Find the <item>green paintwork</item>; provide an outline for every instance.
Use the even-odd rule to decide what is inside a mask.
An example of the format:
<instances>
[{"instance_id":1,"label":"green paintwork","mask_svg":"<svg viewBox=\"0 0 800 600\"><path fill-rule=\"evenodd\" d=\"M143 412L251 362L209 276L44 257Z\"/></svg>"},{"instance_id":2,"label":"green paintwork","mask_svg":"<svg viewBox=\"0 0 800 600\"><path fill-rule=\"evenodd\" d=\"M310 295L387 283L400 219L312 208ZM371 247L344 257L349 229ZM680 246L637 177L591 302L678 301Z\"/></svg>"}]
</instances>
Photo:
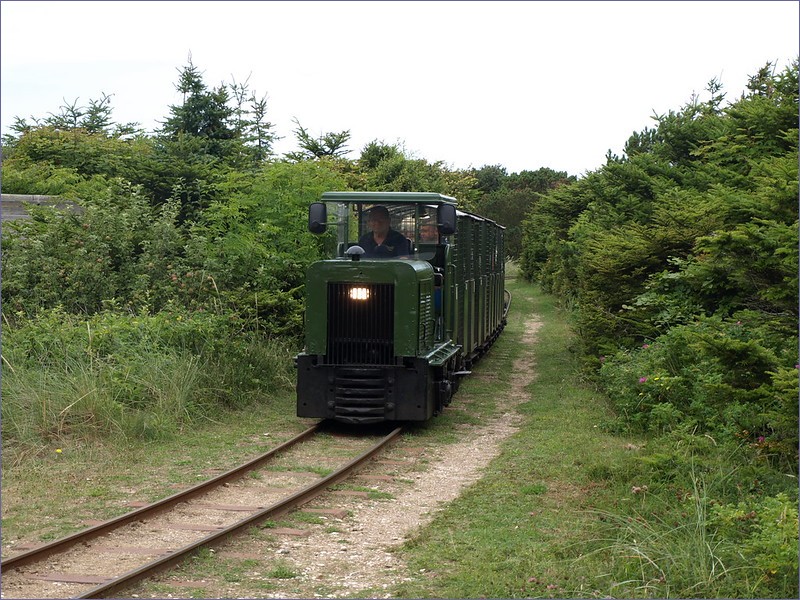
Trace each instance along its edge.
<instances>
[{"instance_id":1,"label":"green paintwork","mask_svg":"<svg viewBox=\"0 0 800 600\"><path fill-rule=\"evenodd\" d=\"M395 341L395 354L399 356L416 356L421 353L419 346L420 316L420 287L423 282L430 282L433 276L433 268L426 261L365 259L355 261L345 258L315 262L309 267L307 279L306 334L306 353L325 355L327 342L327 286L329 282L356 283L390 283L395 285Z\"/></svg>"}]
</instances>

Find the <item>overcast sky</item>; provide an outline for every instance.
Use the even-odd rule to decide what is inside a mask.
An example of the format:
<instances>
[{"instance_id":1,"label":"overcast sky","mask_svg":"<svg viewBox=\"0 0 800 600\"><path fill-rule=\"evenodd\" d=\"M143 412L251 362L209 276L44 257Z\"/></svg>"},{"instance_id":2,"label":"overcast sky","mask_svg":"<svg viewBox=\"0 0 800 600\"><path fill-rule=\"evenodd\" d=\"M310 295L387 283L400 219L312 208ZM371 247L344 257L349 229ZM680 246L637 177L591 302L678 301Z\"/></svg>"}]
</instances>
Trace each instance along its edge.
<instances>
[{"instance_id":1,"label":"overcast sky","mask_svg":"<svg viewBox=\"0 0 800 600\"><path fill-rule=\"evenodd\" d=\"M716 77L732 100L743 93L748 77L770 60L783 68L798 56L800 18L797 1L644 1L602 2L365 1L347 2L119 1L59 2L4 0L0 3L0 124L5 134L14 117L43 117L78 98L78 105L110 93L116 122L135 122L152 132L180 100L174 86L190 55L209 87L246 79L258 96L268 95L268 119L283 139L275 145L279 154L296 149L294 117L313 135L349 129L352 158L371 140L400 144L414 156L460 168L500 164L510 173L547 167L577 176L601 167L607 150L620 154L629 134L653 125L652 115L680 109Z\"/></svg>"}]
</instances>

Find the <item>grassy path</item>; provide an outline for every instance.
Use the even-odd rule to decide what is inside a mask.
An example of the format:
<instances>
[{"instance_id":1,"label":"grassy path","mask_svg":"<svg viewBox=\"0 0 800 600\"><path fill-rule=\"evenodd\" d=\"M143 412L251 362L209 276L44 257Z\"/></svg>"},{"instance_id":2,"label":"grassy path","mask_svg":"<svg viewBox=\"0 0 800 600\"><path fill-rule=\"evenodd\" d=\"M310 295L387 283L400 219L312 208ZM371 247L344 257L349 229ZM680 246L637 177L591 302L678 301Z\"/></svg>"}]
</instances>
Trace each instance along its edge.
<instances>
[{"instance_id":1,"label":"grassy path","mask_svg":"<svg viewBox=\"0 0 800 600\"><path fill-rule=\"evenodd\" d=\"M614 500L603 485L603 473L623 458L628 440L606 434L598 425L608 416L602 399L579 381L577 364L570 353L571 335L564 314L554 307L551 299L524 282L511 279L507 284L514 297L507 330L480 368L490 371L504 369L531 354L535 377L524 389L527 397L517 409L522 415L521 430L505 443L502 454L491 464L485 477L444 510L418 537L406 544L402 552L416 578L394 591L399 597L583 597L602 596L609 592L598 555L584 556L590 546L596 548L597 509L607 510ZM511 389L514 373L504 372L490 385L481 384L480 377L467 381L460 393L480 400L482 396L496 397L499 404ZM533 342L525 343L525 327L533 316L542 323Z\"/></svg>"}]
</instances>

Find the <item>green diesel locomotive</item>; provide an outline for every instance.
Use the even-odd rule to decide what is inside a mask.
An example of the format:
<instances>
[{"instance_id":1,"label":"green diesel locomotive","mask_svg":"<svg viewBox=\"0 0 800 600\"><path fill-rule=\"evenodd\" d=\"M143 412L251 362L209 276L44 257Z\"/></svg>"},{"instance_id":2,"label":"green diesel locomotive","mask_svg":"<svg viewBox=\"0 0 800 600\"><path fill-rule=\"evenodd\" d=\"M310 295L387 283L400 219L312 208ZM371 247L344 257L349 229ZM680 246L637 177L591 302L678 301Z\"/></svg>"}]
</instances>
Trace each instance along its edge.
<instances>
[{"instance_id":1,"label":"green diesel locomotive","mask_svg":"<svg viewBox=\"0 0 800 600\"><path fill-rule=\"evenodd\" d=\"M504 228L490 220L457 209L454 198L435 193L395 192L328 192L309 208L309 230L321 236L327 259L312 263L306 277L305 349L297 357L297 415L353 423L372 423L384 421L426 421L447 406L461 379L494 342L505 326L508 301L504 288Z\"/></svg>"}]
</instances>

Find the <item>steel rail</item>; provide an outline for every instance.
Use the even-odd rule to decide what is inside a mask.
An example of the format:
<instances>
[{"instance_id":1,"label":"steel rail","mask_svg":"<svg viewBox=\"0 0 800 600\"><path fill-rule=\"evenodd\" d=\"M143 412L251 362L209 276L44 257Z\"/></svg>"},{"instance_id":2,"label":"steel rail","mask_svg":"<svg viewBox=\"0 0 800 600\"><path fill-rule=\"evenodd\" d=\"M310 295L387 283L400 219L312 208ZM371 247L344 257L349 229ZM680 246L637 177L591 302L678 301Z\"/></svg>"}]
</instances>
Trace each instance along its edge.
<instances>
[{"instance_id":1,"label":"steel rail","mask_svg":"<svg viewBox=\"0 0 800 600\"><path fill-rule=\"evenodd\" d=\"M89 590L76 598L101 598L112 597L113 594L180 562L193 553L203 547L212 545L238 533L262 521L283 515L315 498L331 486L345 478L355 469L371 458L402 432L402 427L398 427L382 439L374 446L333 473L284 499L222 530L194 542L167 555L163 556L140 567L118 576L112 580Z\"/></svg>"},{"instance_id":2,"label":"steel rail","mask_svg":"<svg viewBox=\"0 0 800 600\"><path fill-rule=\"evenodd\" d=\"M145 516L150 517L169 509L177 504L205 493L208 489L216 487L228 481L239 478L247 472L257 467L278 453L308 438L319 430L324 421L320 422L265 453L237 467L208 480L158 501L112 519L4 560L0 564L0 570L9 570L40 561L50 556L64 551L76 545L106 534L129 523L140 519Z\"/></svg>"}]
</instances>

